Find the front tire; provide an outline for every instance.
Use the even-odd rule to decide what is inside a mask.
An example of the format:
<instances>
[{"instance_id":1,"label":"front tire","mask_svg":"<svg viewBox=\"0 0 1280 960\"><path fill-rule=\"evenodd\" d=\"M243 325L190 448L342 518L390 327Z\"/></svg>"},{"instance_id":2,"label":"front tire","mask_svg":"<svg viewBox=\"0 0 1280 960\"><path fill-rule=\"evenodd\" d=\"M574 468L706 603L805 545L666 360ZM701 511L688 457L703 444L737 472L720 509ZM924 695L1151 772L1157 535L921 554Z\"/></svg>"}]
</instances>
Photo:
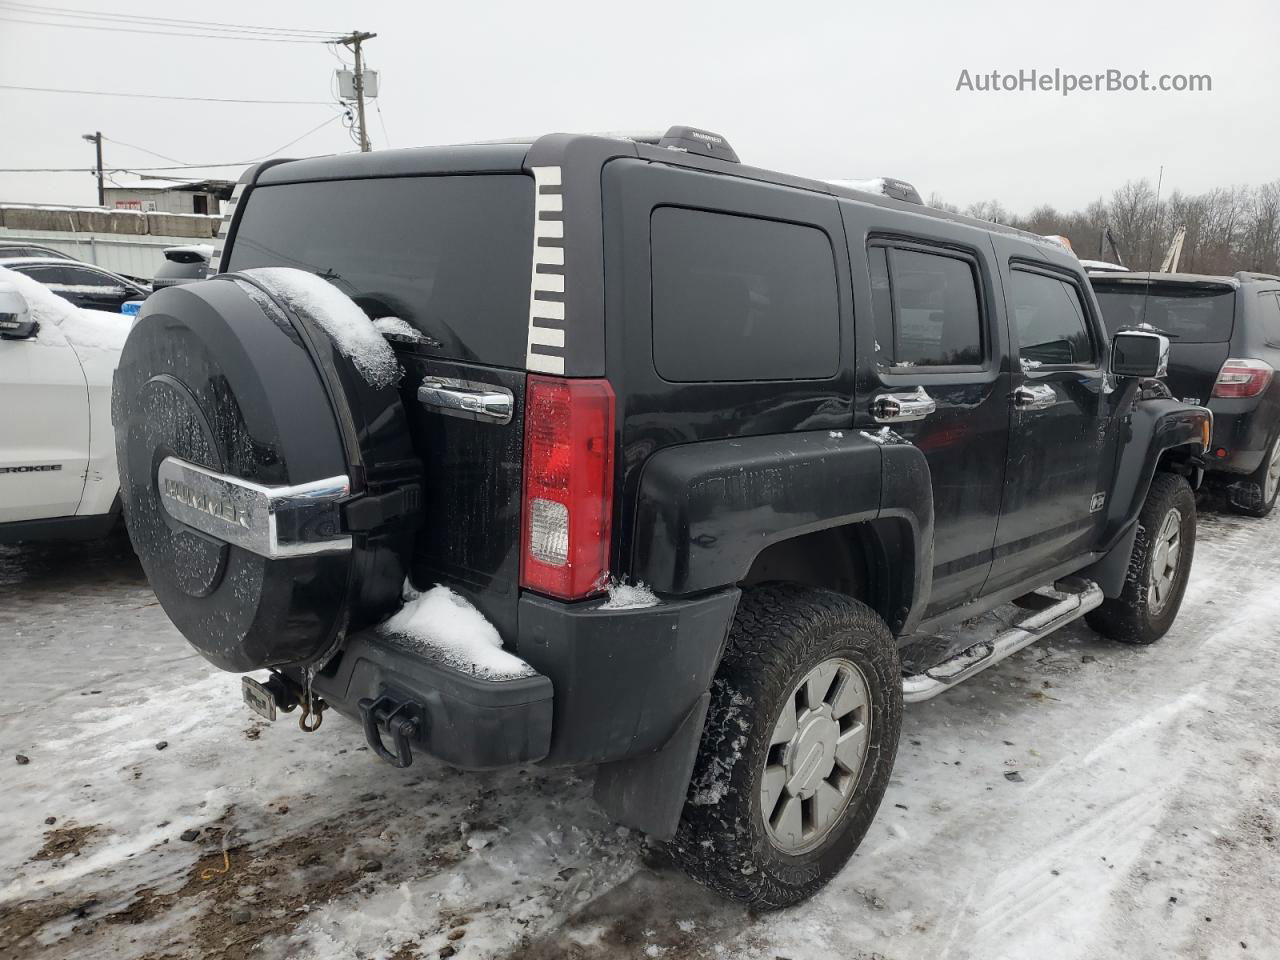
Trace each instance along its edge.
<instances>
[{"instance_id":1,"label":"front tire","mask_svg":"<svg viewBox=\"0 0 1280 960\"><path fill-rule=\"evenodd\" d=\"M1158 473L1153 480L1138 521L1138 529L1123 590L1119 597L1107 600L1095 610L1086 615L1086 622L1096 631L1113 640L1140 645L1151 644L1165 635L1175 620L1185 592L1194 555L1196 528L1195 498L1187 479L1173 474Z\"/></svg>"},{"instance_id":2,"label":"front tire","mask_svg":"<svg viewBox=\"0 0 1280 960\"><path fill-rule=\"evenodd\" d=\"M810 897L840 871L865 836L887 787L898 744L902 707L900 666L896 644L882 620L863 603L833 592L770 584L744 593L712 691L711 703L687 799L672 849L675 858L693 877L719 893L758 909L782 908Z\"/></svg>"}]
</instances>

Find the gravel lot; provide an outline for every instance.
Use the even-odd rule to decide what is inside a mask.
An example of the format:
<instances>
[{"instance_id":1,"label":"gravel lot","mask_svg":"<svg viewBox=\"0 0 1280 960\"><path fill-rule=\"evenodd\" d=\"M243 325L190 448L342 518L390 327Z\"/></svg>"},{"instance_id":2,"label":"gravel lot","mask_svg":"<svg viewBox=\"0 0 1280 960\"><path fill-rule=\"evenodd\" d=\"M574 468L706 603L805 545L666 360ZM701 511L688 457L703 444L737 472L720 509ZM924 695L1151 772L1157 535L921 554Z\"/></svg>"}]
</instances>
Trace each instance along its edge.
<instances>
[{"instance_id":1,"label":"gravel lot","mask_svg":"<svg viewBox=\"0 0 1280 960\"><path fill-rule=\"evenodd\" d=\"M1280 700L1270 683L1280 667L1280 520L1250 521L1210 512L1202 516L1196 564L1182 615L1170 635L1149 650L1108 644L1082 626L1071 627L935 701L907 709L896 777L866 844L834 884L806 906L759 918L717 900L670 868L661 848L609 823L589 802L591 771L526 769L477 776L423 760L400 772L373 759L354 725L332 715L315 735L302 734L291 716L267 725L241 706L237 678L217 671L191 652L158 608L124 538L90 546L0 547L0 638L7 666L0 715L0 958L320 958L549 957L950 958L1280 958Z\"/></svg>"}]
</instances>

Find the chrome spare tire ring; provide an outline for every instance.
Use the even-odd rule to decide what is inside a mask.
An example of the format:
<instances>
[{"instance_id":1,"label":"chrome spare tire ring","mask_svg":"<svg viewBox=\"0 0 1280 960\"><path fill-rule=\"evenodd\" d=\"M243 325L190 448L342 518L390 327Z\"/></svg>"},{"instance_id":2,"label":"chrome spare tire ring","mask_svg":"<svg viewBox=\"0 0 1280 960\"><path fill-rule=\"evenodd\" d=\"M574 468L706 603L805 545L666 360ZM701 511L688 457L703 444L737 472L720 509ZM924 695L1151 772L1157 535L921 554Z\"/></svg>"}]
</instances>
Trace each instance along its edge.
<instances>
[{"instance_id":1,"label":"chrome spare tire ring","mask_svg":"<svg viewBox=\"0 0 1280 960\"><path fill-rule=\"evenodd\" d=\"M849 660L837 657L825 660L808 671L782 705L774 725L762 775L759 796L761 814L767 836L780 852L799 856L821 844L842 819L860 779L868 752L872 721L870 687L860 669Z\"/></svg>"}]
</instances>

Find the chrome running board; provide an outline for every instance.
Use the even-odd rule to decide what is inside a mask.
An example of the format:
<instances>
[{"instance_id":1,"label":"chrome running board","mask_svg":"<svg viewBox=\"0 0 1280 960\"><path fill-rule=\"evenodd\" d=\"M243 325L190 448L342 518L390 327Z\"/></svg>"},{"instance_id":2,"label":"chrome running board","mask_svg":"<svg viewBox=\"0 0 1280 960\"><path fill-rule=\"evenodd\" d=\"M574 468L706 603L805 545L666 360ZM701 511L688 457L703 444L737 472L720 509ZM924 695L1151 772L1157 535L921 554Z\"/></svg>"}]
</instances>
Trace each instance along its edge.
<instances>
[{"instance_id":1,"label":"chrome running board","mask_svg":"<svg viewBox=\"0 0 1280 960\"><path fill-rule=\"evenodd\" d=\"M1002 632L990 639L978 641L958 653L918 674L903 676L903 700L910 703L928 700L1001 661L1099 606L1104 598L1101 588L1092 581L1075 579L1061 581L1059 586L1043 588L1035 593L1047 599L1052 604L1032 614L1016 626Z\"/></svg>"}]
</instances>

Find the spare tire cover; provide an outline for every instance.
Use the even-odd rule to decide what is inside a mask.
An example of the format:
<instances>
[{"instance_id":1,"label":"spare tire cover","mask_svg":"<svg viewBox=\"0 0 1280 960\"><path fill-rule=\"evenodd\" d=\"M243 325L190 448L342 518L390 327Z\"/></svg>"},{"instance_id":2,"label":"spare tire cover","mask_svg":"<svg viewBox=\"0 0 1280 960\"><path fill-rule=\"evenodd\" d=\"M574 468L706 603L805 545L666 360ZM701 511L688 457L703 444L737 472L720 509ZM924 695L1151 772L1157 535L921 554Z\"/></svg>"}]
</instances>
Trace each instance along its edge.
<instances>
[{"instance_id":1,"label":"spare tire cover","mask_svg":"<svg viewBox=\"0 0 1280 960\"><path fill-rule=\"evenodd\" d=\"M307 515L306 546L289 555L264 554L220 534L220 522L290 536L293 513L269 520L230 496L190 479L202 470L267 488L292 487L327 480L343 480L351 496L360 495L368 479L356 428L371 415L387 420L385 409L352 410L352 403L403 412L395 387L348 391L342 384L360 382L318 326L246 279L229 276L159 290L149 298L122 352L115 379L112 408L125 519L133 546L165 612L199 653L224 670L240 671L313 662L333 651L347 627L375 621L393 610L404 575L408 539L349 533L342 528L342 503L331 503ZM193 465L182 476L174 480L174 463ZM360 583L374 570L382 583ZM405 449L394 451L402 467Z\"/></svg>"}]
</instances>

